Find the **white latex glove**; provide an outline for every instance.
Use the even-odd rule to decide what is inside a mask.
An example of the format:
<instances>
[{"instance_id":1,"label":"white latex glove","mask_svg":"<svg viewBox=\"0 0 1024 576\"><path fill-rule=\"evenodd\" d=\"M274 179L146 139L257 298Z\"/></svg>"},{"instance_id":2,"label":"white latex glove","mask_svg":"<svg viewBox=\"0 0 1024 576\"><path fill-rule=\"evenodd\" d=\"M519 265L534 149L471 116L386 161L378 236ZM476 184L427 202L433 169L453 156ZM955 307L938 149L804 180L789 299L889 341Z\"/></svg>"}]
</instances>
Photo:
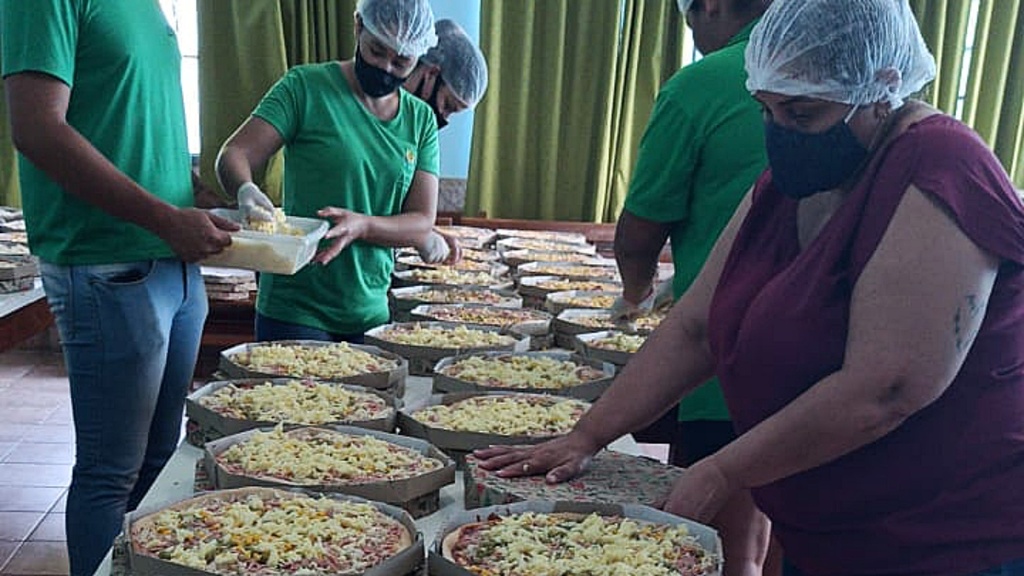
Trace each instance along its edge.
<instances>
[{"instance_id":1,"label":"white latex glove","mask_svg":"<svg viewBox=\"0 0 1024 576\"><path fill-rule=\"evenodd\" d=\"M638 318L647 314L652 310L655 298L655 290L652 289L644 299L638 303L633 303L627 300L622 296L618 296L609 310L610 319L617 324L628 324Z\"/></svg>"},{"instance_id":2,"label":"white latex glove","mask_svg":"<svg viewBox=\"0 0 1024 576\"><path fill-rule=\"evenodd\" d=\"M425 263L434 264L442 263L448 258L450 251L448 244L442 236L437 231L432 231L423 245L417 246L417 250L420 257Z\"/></svg>"},{"instance_id":3,"label":"white latex glove","mask_svg":"<svg viewBox=\"0 0 1024 576\"><path fill-rule=\"evenodd\" d=\"M264 194L257 185L252 182L245 182L238 188L237 195L239 210L244 222L259 221L271 222L274 218L274 206L269 197Z\"/></svg>"},{"instance_id":4,"label":"white latex glove","mask_svg":"<svg viewBox=\"0 0 1024 576\"><path fill-rule=\"evenodd\" d=\"M671 308L674 303L674 275L656 285L654 292L654 297L652 307L653 310L659 310Z\"/></svg>"}]
</instances>

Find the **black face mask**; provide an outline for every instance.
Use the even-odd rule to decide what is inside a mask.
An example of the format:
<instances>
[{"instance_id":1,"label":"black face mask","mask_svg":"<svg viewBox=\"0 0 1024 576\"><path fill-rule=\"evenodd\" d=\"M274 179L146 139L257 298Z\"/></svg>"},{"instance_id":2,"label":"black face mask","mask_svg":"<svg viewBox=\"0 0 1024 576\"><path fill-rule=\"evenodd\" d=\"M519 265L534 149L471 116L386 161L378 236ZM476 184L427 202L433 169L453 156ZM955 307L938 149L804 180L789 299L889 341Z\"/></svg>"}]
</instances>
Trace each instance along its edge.
<instances>
[{"instance_id":1,"label":"black face mask","mask_svg":"<svg viewBox=\"0 0 1024 576\"><path fill-rule=\"evenodd\" d=\"M368 96L375 98L383 97L397 91L405 80L386 71L369 64L362 58L360 50L357 45L354 69L355 75L364 93Z\"/></svg>"},{"instance_id":2,"label":"black face mask","mask_svg":"<svg viewBox=\"0 0 1024 576\"><path fill-rule=\"evenodd\" d=\"M441 77L439 75L436 79L432 93L426 101L431 107L434 112L438 131L448 125L448 121L441 113L438 107L437 96L440 89L444 83Z\"/></svg>"}]
</instances>

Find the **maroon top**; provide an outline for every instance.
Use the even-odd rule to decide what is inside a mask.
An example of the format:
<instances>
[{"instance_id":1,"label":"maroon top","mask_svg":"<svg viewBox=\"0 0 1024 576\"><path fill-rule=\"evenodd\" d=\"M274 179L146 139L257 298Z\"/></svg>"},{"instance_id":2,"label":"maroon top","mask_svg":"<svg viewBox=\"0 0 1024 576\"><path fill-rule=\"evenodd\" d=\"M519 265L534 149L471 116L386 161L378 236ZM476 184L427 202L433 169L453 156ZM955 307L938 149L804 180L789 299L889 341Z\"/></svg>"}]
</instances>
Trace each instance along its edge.
<instances>
[{"instance_id":1,"label":"maroon top","mask_svg":"<svg viewBox=\"0 0 1024 576\"><path fill-rule=\"evenodd\" d=\"M830 463L754 490L755 501L769 515L787 556L796 566L810 575L960 575L1024 556L1024 208L998 161L973 131L947 116L931 116L915 124L893 141L887 152L837 210L820 233L801 253L796 233L797 203L773 189L769 171L755 185L752 207L735 240L711 306L709 338L734 425L742 433L770 416L824 377L841 368L847 337L852 289L886 229L906 189L912 184L945 206L970 240L1002 261L981 329L958 375L943 395L888 435Z\"/></svg>"}]
</instances>

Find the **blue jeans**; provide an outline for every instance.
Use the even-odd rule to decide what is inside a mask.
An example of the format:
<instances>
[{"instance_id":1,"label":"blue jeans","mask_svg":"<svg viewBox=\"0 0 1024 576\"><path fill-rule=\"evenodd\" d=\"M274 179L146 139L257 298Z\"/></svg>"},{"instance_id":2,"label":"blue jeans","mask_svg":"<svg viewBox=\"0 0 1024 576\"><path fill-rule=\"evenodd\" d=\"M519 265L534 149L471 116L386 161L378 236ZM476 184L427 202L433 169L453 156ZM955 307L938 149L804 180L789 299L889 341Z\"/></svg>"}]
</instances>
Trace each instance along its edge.
<instances>
[{"instance_id":1,"label":"blue jeans","mask_svg":"<svg viewBox=\"0 0 1024 576\"><path fill-rule=\"evenodd\" d=\"M364 344L364 334L360 333L349 334L333 333L320 329L279 320L266 316L257 312L255 317L254 336L256 341L307 340L338 342L347 342L353 344Z\"/></svg>"},{"instance_id":2,"label":"blue jeans","mask_svg":"<svg viewBox=\"0 0 1024 576\"><path fill-rule=\"evenodd\" d=\"M1024 576L1024 558L1019 560L1008 562L1002 565L978 572L973 573L965 576ZM786 562L784 566L783 576L803 576L803 572Z\"/></svg>"},{"instance_id":3,"label":"blue jeans","mask_svg":"<svg viewBox=\"0 0 1024 576\"><path fill-rule=\"evenodd\" d=\"M184 400L191 383L208 306L199 266L168 259L117 264L65 266L43 263L41 269L44 288L60 334L69 378L77 453L66 507L66 531L71 575L92 575L121 529L125 513L136 507L177 447L180 437Z\"/></svg>"}]
</instances>

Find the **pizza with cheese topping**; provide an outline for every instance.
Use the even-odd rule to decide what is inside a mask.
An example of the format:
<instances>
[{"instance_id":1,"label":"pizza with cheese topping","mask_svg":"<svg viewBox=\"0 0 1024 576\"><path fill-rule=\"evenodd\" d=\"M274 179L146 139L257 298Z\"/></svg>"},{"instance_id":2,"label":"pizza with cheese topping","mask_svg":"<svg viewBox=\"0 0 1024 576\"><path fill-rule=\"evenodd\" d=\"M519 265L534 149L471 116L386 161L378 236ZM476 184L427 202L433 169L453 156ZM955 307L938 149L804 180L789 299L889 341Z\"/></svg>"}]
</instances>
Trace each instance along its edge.
<instances>
[{"instance_id":1,"label":"pizza with cheese topping","mask_svg":"<svg viewBox=\"0 0 1024 576\"><path fill-rule=\"evenodd\" d=\"M256 422L278 422L311 425L350 422L362 422L386 418L392 415L394 409L381 397L372 393L347 388L339 385L308 381L291 380L285 383L276 385L269 382L250 385L238 385L231 383L197 400L199 404L227 418Z\"/></svg>"},{"instance_id":2,"label":"pizza with cheese topping","mask_svg":"<svg viewBox=\"0 0 1024 576\"><path fill-rule=\"evenodd\" d=\"M407 345L446 349L466 349L502 346L511 346L517 343L513 336L461 325L451 327L424 325L417 323L393 325L376 333L375 337L388 342Z\"/></svg>"},{"instance_id":3,"label":"pizza with cheese topping","mask_svg":"<svg viewBox=\"0 0 1024 576\"><path fill-rule=\"evenodd\" d=\"M410 266L433 269L453 270L490 273L494 265L485 261L479 261L465 258L456 264L430 263L425 262L417 255L415 256L404 256L397 259L398 263Z\"/></svg>"},{"instance_id":4,"label":"pizza with cheese topping","mask_svg":"<svg viewBox=\"0 0 1024 576\"><path fill-rule=\"evenodd\" d=\"M510 229L498 229L496 232L498 236L509 238L518 238L550 241L574 244L586 244L586 236L580 233L548 230L532 230Z\"/></svg>"},{"instance_id":5,"label":"pizza with cheese topping","mask_svg":"<svg viewBox=\"0 0 1024 576\"><path fill-rule=\"evenodd\" d=\"M233 362L253 372L276 375L325 379L337 379L365 374L385 372L398 368L399 363L395 360L375 355L351 346L345 342L317 345L290 344L275 342L248 346L245 352L230 357Z\"/></svg>"},{"instance_id":6,"label":"pizza with cheese topping","mask_svg":"<svg viewBox=\"0 0 1024 576\"><path fill-rule=\"evenodd\" d=\"M563 360L549 356L531 355L498 354L494 355L472 356L460 359L441 369L440 373L452 378L475 383L483 386L516 389L563 389L607 377L604 372L590 366L577 364L569 360Z\"/></svg>"},{"instance_id":7,"label":"pizza with cheese topping","mask_svg":"<svg viewBox=\"0 0 1024 576\"><path fill-rule=\"evenodd\" d=\"M519 267L520 273L527 273L538 275L549 275L588 279L605 280L617 280L619 276L616 268L612 266L560 265L556 262L539 262L529 268Z\"/></svg>"},{"instance_id":8,"label":"pizza with cheese topping","mask_svg":"<svg viewBox=\"0 0 1024 576\"><path fill-rule=\"evenodd\" d=\"M622 289L621 285L609 282L603 282L588 280L576 280L565 278L554 278L556 279L546 280L529 284L535 287L552 292L573 291L589 291L614 292Z\"/></svg>"},{"instance_id":9,"label":"pizza with cheese topping","mask_svg":"<svg viewBox=\"0 0 1024 576\"><path fill-rule=\"evenodd\" d=\"M602 516L595 514L525 512L506 516L492 516L486 520L462 525L451 532L442 540L442 553L445 558L470 572L481 576L558 575L617 576L624 574L651 576L703 576L716 573L718 559L703 548L684 526L675 526L615 516Z\"/></svg>"},{"instance_id":10,"label":"pizza with cheese topping","mask_svg":"<svg viewBox=\"0 0 1024 576\"><path fill-rule=\"evenodd\" d=\"M573 399L524 394L474 396L448 404L429 406L412 413L412 418L427 426L453 431L483 433L506 436L543 437L564 435L571 431L577 420L591 407L589 403Z\"/></svg>"},{"instance_id":11,"label":"pizza with cheese topping","mask_svg":"<svg viewBox=\"0 0 1024 576\"><path fill-rule=\"evenodd\" d=\"M518 307L518 302L516 298L503 295L497 292L487 290L455 287L444 287L424 290L401 296L396 295L395 298L399 300L412 300L420 302L446 304L485 304L503 307Z\"/></svg>"},{"instance_id":12,"label":"pizza with cheese topping","mask_svg":"<svg viewBox=\"0 0 1024 576\"><path fill-rule=\"evenodd\" d=\"M438 268L434 269L421 269L411 270L408 275L412 281L428 284L448 284L460 286L488 286L501 283L502 279L487 272L464 271L447 268Z\"/></svg>"},{"instance_id":13,"label":"pizza with cheese topping","mask_svg":"<svg viewBox=\"0 0 1024 576\"><path fill-rule=\"evenodd\" d=\"M316 498L298 493L264 488L246 488L210 493L187 500L141 518L132 523L130 536L133 552L215 574L235 576L318 575L356 575L381 564L411 546L414 538L400 521L385 514L371 504L323 497Z\"/></svg>"},{"instance_id":14,"label":"pizza with cheese topping","mask_svg":"<svg viewBox=\"0 0 1024 576\"><path fill-rule=\"evenodd\" d=\"M504 253L504 258L511 260L515 260L527 262L549 262L572 263L585 263L594 259L593 255L579 253L577 252L565 252L533 250L516 250Z\"/></svg>"},{"instance_id":15,"label":"pizza with cheese topping","mask_svg":"<svg viewBox=\"0 0 1024 576\"><path fill-rule=\"evenodd\" d=\"M607 310L594 310L592 314L583 314L575 316L562 315L559 319L567 323L588 328L607 330L618 328L617 324L612 320ZM650 333L664 320L666 314L662 312L653 312L630 321L630 328L635 331Z\"/></svg>"},{"instance_id":16,"label":"pizza with cheese topping","mask_svg":"<svg viewBox=\"0 0 1024 576\"><path fill-rule=\"evenodd\" d=\"M508 250L533 250L555 252L575 252L594 255L597 252L595 246L588 244L575 244L564 242L548 240L520 238L511 237L498 242L498 248Z\"/></svg>"},{"instance_id":17,"label":"pizza with cheese topping","mask_svg":"<svg viewBox=\"0 0 1024 576\"><path fill-rule=\"evenodd\" d=\"M593 347L607 350L611 350L628 353L636 353L646 340L646 336L642 335L629 334L621 332L613 331L613 332L601 338L591 340L587 343Z\"/></svg>"},{"instance_id":18,"label":"pizza with cheese topping","mask_svg":"<svg viewBox=\"0 0 1024 576\"><path fill-rule=\"evenodd\" d=\"M563 307L602 309L610 308L614 303L616 297L616 293L594 293L590 294L568 293L553 293L547 297L550 301Z\"/></svg>"},{"instance_id":19,"label":"pizza with cheese topping","mask_svg":"<svg viewBox=\"0 0 1024 576\"><path fill-rule=\"evenodd\" d=\"M469 248L462 248L462 256L464 259L482 262L493 262L499 259L498 251Z\"/></svg>"},{"instance_id":20,"label":"pizza with cheese topping","mask_svg":"<svg viewBox=\"0 0 1024 576\"><path fill-rule=\"evenodd\" d=\"M437 305L428 307L416 313L440 321L500 326L511 326L531 322L547 322L551 320L551 315L538 310L518 308L500 308L484 306Z\"/></svg>"},{"instance_id":21,"label":"pizza with cheese topping","mask_svg":"<svg viewBox=\"0 0 1024 576\"><path fill-rule=\"evenodd\" d=\"M301 428L285 432L279 425L273 431L255 431L243 441L232 445L215 457L216 462L228 472L235 475L301 485L351 485L393 481L413 478L445 466L440 460L428 457L415 450L367 435L353 435L320 428Z\"/></svg>"}]
</instances>

